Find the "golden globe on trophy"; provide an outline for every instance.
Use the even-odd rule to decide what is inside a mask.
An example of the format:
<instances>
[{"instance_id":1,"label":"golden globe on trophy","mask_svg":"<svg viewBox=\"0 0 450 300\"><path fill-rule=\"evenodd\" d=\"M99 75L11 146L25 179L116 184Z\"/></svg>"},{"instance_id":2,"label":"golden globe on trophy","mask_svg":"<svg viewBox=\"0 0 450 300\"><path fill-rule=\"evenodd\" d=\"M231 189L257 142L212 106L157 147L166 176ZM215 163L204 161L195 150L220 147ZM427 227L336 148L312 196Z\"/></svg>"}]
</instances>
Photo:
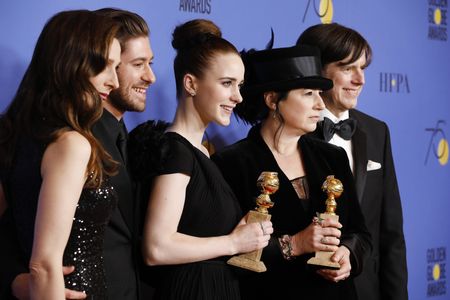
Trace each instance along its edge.
<instances>
[{"instance_id":1,"label":"golden globe on trophy","mask_svg":"<svg viewBox=\"0 0 450 300\"><path fill-rule=\"evenodd\" d=\"M257 207L253 210L249 212L247 222L250 223L260 222L270 220L271 216L268 212L268 209L274 205L269 196L277 191L279 187L279 181L277 172L266 172L261 173L257 181L257 186L262 193L256 198L256 203ZM250 252L234 256L227 261L228 264L250 270L256 272L263 272L267 270L267 268L261 260L262 249L261 249Z\"/></svg>"},{"instance_id":2,"label":"golden globe on trophy","mask_svg":"<svg viewBox=\"0 0 450 300\"><path fill-rule=\"evenodd\" d=\"M339 216L335 214L335 211L337 206L336 199L340 197L343 191L343 186L340 180L334 177L334 175L329 175L326 179L322 186L322 191L327 192L326 207L326 211L318 216L320 220L331 219L337 221L339 220ZM307 262L309 264L326 267L324 268L340 269L340 264L336 262L331 261L331 257L335 253L331 251L319 251L315 253L315 257L309 259Z\"/></svg>"}]
</instances>

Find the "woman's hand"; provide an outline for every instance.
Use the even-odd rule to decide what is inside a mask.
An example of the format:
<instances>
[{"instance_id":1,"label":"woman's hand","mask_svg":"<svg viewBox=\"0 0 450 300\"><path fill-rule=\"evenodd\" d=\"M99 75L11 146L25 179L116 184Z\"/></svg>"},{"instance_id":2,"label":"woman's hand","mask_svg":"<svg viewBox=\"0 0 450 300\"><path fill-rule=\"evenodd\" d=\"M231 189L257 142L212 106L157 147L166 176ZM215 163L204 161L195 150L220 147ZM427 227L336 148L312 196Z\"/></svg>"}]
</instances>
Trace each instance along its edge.
<instances>
[{"instance_id":1,"label":"woman's hand","mask_svg":"<svg viewBox=\"0 0 450 300\"><path fill-rule=\"evenodd\" d=\"M292 236L291 241L292 255L297 256L308 253L312 253L318 251L337 251L340 240L341 233L340 229L342 226L339 222L329 219L327 219L320 221L315 217L310 225L303 230Z\"/></svg>"},{"instance_id":2,"label":"woman's hand","mask_svg":"<svg viewBox=\"0 0 450 300\"><path fill-rule=\"evenodd\" d=\"M271 221L264 221L252 223L246 223L247 216L245 216L234 229L230 235L233 245L232 255L239 253L245 253L260 249L261 249L267 246L270 239L270 235L273 233L273 229Z\"/></svg>"},{"instance_id":3,"label":"woman's hand","mask_svg":"<svg viewBox=\"0 0 450 300\"><path fill-rule=\"evenodd\" d=\"M316 271L319 275L328 280L336 282L347 279L350 275L351 269L350 257L350 253L349 249L344 246L340 246L338 250L334 254L331 258L332 261L340 264L340 270L323 269Z\"/></svg>"}]
</instances>

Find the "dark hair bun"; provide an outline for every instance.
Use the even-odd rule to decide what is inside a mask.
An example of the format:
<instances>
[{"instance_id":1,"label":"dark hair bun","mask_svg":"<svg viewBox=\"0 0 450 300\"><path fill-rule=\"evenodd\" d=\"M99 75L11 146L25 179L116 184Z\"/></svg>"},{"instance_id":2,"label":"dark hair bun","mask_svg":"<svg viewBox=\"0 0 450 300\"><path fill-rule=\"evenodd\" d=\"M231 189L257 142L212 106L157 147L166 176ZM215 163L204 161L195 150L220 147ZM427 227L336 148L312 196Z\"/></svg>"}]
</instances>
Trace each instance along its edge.
<instances>
[{"instance_id":1,"label":"dark hair bun","mask_svg":"<svg viewBox=\"0 0 450 300\"><path fill-rule=\"evenodd\" d=\"M185 49L189 49L208 42L210 40L216 38L221 38L222 34L219 28L211 21L204 19L196 19L187 22L181 25L177 26L173 32L172 37L172 47L178 51Z\"/></svg>"}]
</instances>

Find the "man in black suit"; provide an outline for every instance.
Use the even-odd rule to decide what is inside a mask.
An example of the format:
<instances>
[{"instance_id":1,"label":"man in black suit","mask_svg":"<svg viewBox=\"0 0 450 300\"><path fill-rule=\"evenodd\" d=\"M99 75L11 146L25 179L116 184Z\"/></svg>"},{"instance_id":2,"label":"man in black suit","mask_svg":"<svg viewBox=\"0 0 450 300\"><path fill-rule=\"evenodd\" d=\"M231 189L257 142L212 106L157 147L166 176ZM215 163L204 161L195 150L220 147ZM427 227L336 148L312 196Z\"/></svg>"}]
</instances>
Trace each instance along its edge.
<instances>
[{"instance_id":1,"label":"man in black suit","mask_svg":"<svg viewBox=\"0 0 450 300\"><path fill-rule=\"evenodd\" d=\"M97 13L111 17L121 25L117 38L121 45L121 63L117 72L120 87L111 93L107 100L104 100L104 112L101 118L94 126L92 130L94 135L113 159L120 163L117 175L113 176L110 180L118 194L118 205L112 216L105 233L104 252L104 263L106 272L108 291L108 299L129 300L139 299L140 280L139 275L140 252L138 228L138 206L134 192L134 185L127 170L126 151L126 144L127 132L123 120L123 116L126 111L144 111L146 102L146 92L148 88L155 80L155 76L150 66L153 59L153 54L148 36L150 32L145 21L137 14L128 11L107 8L96 11ZM1 247L0 258L1 299L7 299L13 295L20 299L28 297L28 264L22 260L15 246L18 242L7 210L2 218L0 229L1 244L8 247ZM83 293L66 290L66 297L72 299L82 299L86 297ZM68 273L74 270L69 267L65 267L63 272ZM143 298L148 299L148 294L143 294Z\"/></svg>"},{"instance_id":2,"label":"man in black suit","mask_svg":"<svg viewBox=\"0 0 450 300\"><path fill-rule=\"evenodd\" d=\"M138 299L140 282L139 277L139 265L141 261L138 227L139 206L136 202L137 198L134 194L134 184L128 172L128 165L126 159L126 145L119 145L119 143L126 144L127 133L124 129L123 115L127 111L143 112L145 108L147 89L156 79L151 67L153 55L149 39L149 30L147 24L139 15L126 11L109 8L98 10L97 13L109 16L117 21L122 26L117 36L121 46L121 63L117 71L119 82L119 88L111 92L108 98L104 103L104 113L93 129L94 136L98 139L105 149L115 160L120 162L119 173L110 179L119 196L118 206L113 214L105 235L104 252L105 266L108 288L108 299ZM121 130L126 132L121 132L126 136L120 136Z\"/></svg>"},{"instance_id":3,"label":"man in black suit","mask_svg":"<svg viewBox=\"0 0 450 300\"><path fill-rule=\"evenodd\" d=\"M370 300L403 300L408 298L406 252L403 230L403 221L401 204L391 149L389 130L385 123L355 109L358 97L365 83L364 70L370 64L372 52L369 44L359 33L352 29L335 23L314 25L305 30L298 39L297 44L306 44L318 47L321 51L322 75L334 81L334 88L321 94L326 106L323 114L324 118L313 135L345 149L355 178L357 193L364 216L373 241L373 252L364 265L363 271L355 280L359 299Z\"/></svg>"}]
</instances>

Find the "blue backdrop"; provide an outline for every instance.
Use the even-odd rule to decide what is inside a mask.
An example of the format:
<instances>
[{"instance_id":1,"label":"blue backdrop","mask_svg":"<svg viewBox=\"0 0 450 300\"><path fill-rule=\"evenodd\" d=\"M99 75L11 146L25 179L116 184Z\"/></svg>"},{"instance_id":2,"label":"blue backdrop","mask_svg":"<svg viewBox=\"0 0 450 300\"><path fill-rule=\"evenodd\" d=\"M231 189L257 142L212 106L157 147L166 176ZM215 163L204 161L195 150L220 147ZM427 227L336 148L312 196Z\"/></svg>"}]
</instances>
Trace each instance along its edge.
<instances>
[{"instance_id":1,"label":"blue backdrop","mask_svg":"<svg viewBox=\"0 0 450 300\"><path fill-rule=\"evenodd\" d=\"M82 0L0 1L0 111L6 108L16 89L30 58L37 38L46 20L59 10L85 8L117 7L134 11L144 17L150 25L152 46L155 54L154 68L157 78L156 83L150 88L146 112L141 114L127 114L126 119L129 129L148 119L172 120L176 104L172 62L175 53L170 45L172 29L178 24L191 18L209 18L220 26L226 38L239 48L263 48L270 37L270 28L275 31L275 47L292 46L301 32L311 25L322 22L337 22L356 29L366 37L374 51L373 62L366 72L366 85L359 99L358 108L387 122L391 130L393 151L403 205L409 274L409 291L411 299L450 299L446 277L447 251L450 246L449 221L450 201L450 166L448 162L448 142L446 138L450 133L450 48L447 29L448 0L346 1L320 0L249 1L235 0L136 0L120 1ZM248 128L234 120L227 129L212 125L207 132L210 141L218 148L245 136Z\"/></svg>"}]
</instances>

